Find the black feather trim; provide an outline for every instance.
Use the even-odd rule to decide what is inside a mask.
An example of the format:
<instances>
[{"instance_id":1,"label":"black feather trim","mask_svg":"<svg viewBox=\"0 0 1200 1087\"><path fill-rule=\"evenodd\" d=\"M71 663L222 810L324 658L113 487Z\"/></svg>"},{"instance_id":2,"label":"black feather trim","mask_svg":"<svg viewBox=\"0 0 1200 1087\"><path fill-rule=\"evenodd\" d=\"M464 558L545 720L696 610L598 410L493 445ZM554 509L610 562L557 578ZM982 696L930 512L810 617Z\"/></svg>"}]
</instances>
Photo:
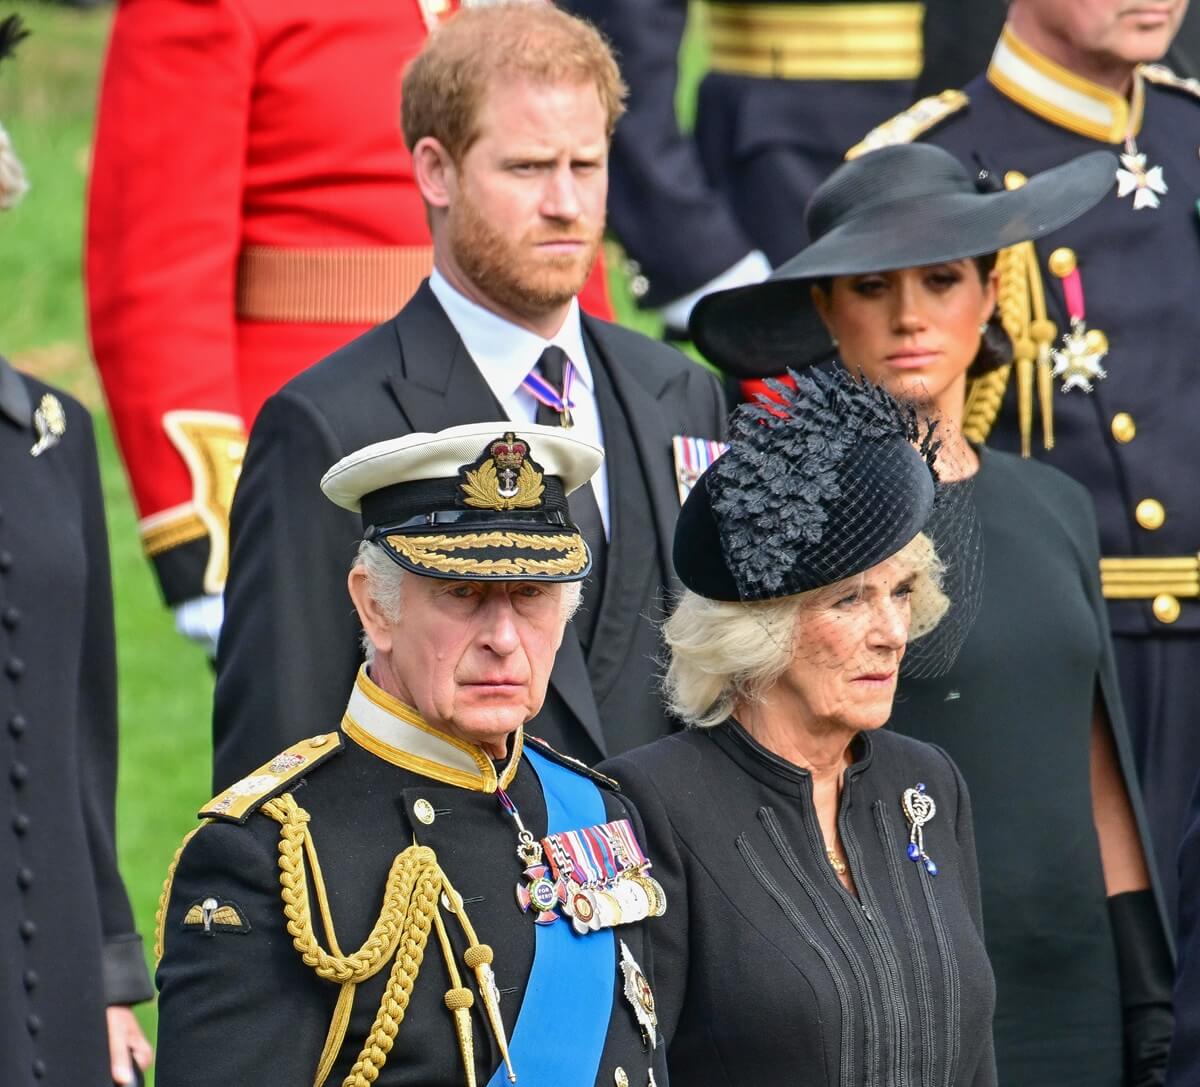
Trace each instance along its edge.
<instances>
[{"instance_id":1,"label":"black feather trim","mask_svg":"<svg viewBox=\"0 0 1200 1087\"><path fill-rule=\"evenodd\" d=\"M25 26L20 16L15 13L0 21L0 60L13 56L17 45L23 40L28 37L30 32Z\"/></svg>"},{"instance_id":2,"label":"black feather trim","mask_svg":"<svg viewBox=\"0 0 1200 1087\"><path fill-rule=\"evenodd\" d=\"M789 373L792 384L769 379L770 395L758 395L756 403L743 405L732 415L730 448L712 467L709 489L728 568L733 572L744 598L767 597L782 590L799 552L821 546L834 504L842 497L842 462L864 444L902 439L915 445L936 480L934 466L941 443L935 438L935 424L921 424L915 409L896 400L881 387L855 379L841 369L831 372L818 369Z\"/></svg>"}]
</instances>

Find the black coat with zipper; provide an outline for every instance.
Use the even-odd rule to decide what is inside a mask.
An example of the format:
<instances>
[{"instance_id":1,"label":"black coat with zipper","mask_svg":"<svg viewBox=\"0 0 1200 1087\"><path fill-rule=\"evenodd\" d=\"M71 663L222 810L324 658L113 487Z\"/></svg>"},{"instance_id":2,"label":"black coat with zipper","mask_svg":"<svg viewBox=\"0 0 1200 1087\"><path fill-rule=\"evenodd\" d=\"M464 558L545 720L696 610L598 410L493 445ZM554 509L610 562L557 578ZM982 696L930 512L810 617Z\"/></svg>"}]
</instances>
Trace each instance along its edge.
<instances>
[{"instance_id":1,"label":"black coat with zipper","mask_svg":"<svg viewBox=\"0 0 1200 1087\"><path fill-rule=\"evenodd\" d=\"M768 752L732 720L711 730L681 733L604 764L643 815L654 874L666 889L669 911L653 933L658 1014L667 1044L671 1081L693 1087L996 1087L992 1037L994 981L983 943L978 879L969 800L960 773L942 750L883 730L856 738L840 801L839 826L858 897L841 886L827 859L813 804L810 774ZM924 830L925 851L939 869L935 877L908 858L909 830L900 797L921 782L937 808Z\"/></svg>"}]
</instances>

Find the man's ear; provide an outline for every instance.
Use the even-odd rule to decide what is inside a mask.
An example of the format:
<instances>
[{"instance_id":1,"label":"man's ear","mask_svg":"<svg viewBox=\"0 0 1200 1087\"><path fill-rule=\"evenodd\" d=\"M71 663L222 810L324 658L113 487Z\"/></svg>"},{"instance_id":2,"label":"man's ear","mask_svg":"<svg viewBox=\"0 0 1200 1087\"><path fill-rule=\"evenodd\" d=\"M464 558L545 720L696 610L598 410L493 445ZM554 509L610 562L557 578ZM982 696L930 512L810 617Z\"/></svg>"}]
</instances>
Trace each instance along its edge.
<instances>
[{"instance_id":1,"label":"man's ear","mask_svg":"<svg viewBox=\"0 0 1200 1087\"><path fill-rule=\"evenodd\" d=\"M444 146L435 137L423 137L413 147L412 154L414 177L423 200L431 208L445 208L449 206L457 189L457 166Z\"/></svg>"},{"instance_id":2,"label":"man's ear","mask_svg":"<svg viewBox=\"0 0 1200 1087\"><path fill-rule=\"evenodd\" d=\"M348 588L362 627L371 642L379 652L390 652L392 645L392 629L378 603L370 593L365 569L361 566L355 565L348 574Z\"/></svg>"}]
</instances>

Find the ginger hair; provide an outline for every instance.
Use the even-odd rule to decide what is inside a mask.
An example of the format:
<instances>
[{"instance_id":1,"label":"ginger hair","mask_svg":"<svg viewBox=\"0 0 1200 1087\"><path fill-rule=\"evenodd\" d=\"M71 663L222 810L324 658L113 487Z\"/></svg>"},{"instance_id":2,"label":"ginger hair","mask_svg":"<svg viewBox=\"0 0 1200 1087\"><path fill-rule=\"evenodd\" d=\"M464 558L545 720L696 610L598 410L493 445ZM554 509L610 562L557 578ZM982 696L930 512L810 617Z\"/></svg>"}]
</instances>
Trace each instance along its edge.
<instances>
[{"instance_id":1,"label":"ginger hair","mask_svg":"<svg viewBox=\"0 0 1200 1087\"><path fill-rule=\"evenodd\" d=\"M499 81L526 80L542 85L594 83L606 113L609 138L623 110L627 91L612 52L602 35L590 23L561 11L548 2L509 2L461 10L432 34L423 49L408 66L403 77L401 121L405 143L410 152L423 137L435 138L457 164L478 137L478 117L489 90Z\"/></svg>"}]
</instances>

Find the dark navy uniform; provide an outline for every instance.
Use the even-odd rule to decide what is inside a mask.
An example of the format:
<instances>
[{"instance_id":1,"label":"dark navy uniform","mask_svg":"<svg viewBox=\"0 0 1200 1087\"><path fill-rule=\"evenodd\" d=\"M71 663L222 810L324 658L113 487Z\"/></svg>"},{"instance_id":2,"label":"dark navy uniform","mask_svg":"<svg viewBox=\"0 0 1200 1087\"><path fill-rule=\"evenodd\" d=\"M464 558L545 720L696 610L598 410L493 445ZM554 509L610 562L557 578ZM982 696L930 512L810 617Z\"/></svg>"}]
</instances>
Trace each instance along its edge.
<instances>
[{"instance_id":1,"label":"dark navy uniform","mask_svg":"<svg viewBox=\"0 0 1200 1087\"><path fill-rule=\"evenodd\" d=\"M694 138L681 135L675 113L677 60L689 7L685 0L571 0L565 5L595 21L612 39L630 90L629 109L618 126L612 147L609 210L611 227L640 269L633 282L643 305L660 307L703 287L756 249L775 265L793 255L806 241L802 212L810 193L836 167L855 136L911 102L913 81L920 70L921 3L893 0L877 3L780 2L746 3L739 0L705 4L709 70L699 90Z\"/></svg>"},{"instance_id":2,"label":"dark navy uniform","mask_svg":"<svg viewBox=\"0 0 1200 1087\"><path fill-rule=\"evenodd\" d=\"M3 750L0 803L5 816L0 841L0 1080L7 1087L76 1087L110 1082L105 1006L149 999L152 992L126 892L117 869L114 821L117 756L116 659L106 527L91 421L81 404L37 381L17 373L0 357L0 715Z\"/></svg>"},{"instance_id":3,"label":"dark navy uniform","mask_svg":"<svg viewBox=\"0 0 1200 1087\"><path fill-rule=\"evenodd\" d=\"M497 770L481 750L433 731L362 672L339 731L301 741L213 800L201 813L210 820L186 843L167 889L159 933L160 1049L157 1082L163 1087L220 1083L309 1087L327 1049L329 1082L439 1087L506 1082L502 1051L487 1016L470 948L487 945L499 995L499 1011L519 1082L528 1087L665 1083L665 1046L650 1044L642 1024L653 1011L648 923L615 927L611 968L604 968L602 992L588 1010L600 1037L597 1066L574 1058L575 1039L556 1012L531 1026L537 1037L563 1055L551 1079L518 1060L516 1042L536 967L534 911L522 912L514 892L524 868L516 854L517 828L496 795L500 785L536 838L546 834L548 788L531 762L530 750L576 779L582 774L537 742L516 740L518 758ZM643 840L637 817L610 780L591 774L585 784L600 791L607 820L630 819ZM404 852L410 860L432 862L433 894L395 877ZM387 933L389 873L414 926L400 923L400 947ZM471 1046L465 1049L449 1005L467 1008ZM543 987L582 985L568 961ZM335 1014L343 984L356 984L347 1021ZM629 988L630 961L645 971L637 988ZM573 949L606 933L570 934ZM381 1012L383 993L395 978L391 999ZM312 854L300 844L300 834L311 834ZM303 867L305 883L287 882Z\"/></svg>"},{"instance_id":4,"label":"dark navy uniform","mask_svg":"<svg viewBox=\"0 0 1200 1087\"><path fill-rule=\"evenodd\" d=\"M901 139L925 138L949 150L995 185L1018 185L1027 177L1101 146L1125 155L1111 193L1098 206L1044 241L1002 252L999 310L1016 347L1017 363L975 383L967 402L966 430L990 444L1045 460L1085 484L1095 501L1102 548L1102 580L1116 645L1118 666L1160 871L1171 903L1175 900L1175 858L1200 760L1200 732L1193 721L1200 694L1200 485L1195 471L1200 395L1194 364L1200 326L1195 286L1200 277L1200 86L1156 65L1137 72L1131 102L1052 64L1005 30L988 72L964 88L921 103L869 135L851 154ZM1079 318L1084 367L1052 375L1074 317ZM1092 385L1065 388L1073 371Z\"/></svg>"}]
</instances>

